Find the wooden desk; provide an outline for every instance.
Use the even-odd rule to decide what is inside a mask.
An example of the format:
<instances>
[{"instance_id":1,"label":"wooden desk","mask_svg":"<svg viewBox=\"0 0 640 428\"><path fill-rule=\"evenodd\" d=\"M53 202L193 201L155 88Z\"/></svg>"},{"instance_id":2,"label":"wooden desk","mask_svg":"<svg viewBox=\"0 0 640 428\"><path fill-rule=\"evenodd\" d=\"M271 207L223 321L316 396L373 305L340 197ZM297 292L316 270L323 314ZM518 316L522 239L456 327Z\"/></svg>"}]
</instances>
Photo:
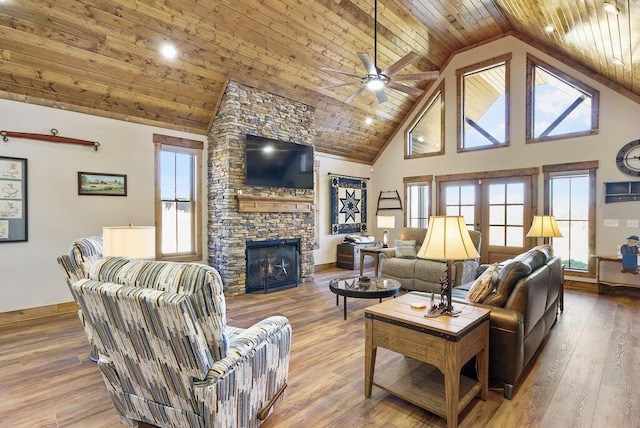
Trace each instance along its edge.
<instances>
[{"instance_id":1,"label":"wooden desk","mask_svg":"<svg viewBox=\"0 0 640 428\"><path fill-rule=\"evenodd\" d=\"M381 249L377 247L369 247L365 248L360 248L360 276L363 276L364 258L366 256L372 256L374 260L374 268L376 278L379 274L379 264Z\"/></svg>"},{"instance_id":2,"label":"wooden desk","mask_svg":"<svg viewBox=\"0 0 640 428\"><path fill-rule=\"evenodd\" d=\"M424 318L427 309L415 309L410 306L413 301L429 304L429 299L425 296L408 293L402 296L365 309L366 325L365 336L365 396L370 397L374 385L446 419L448 427L457 427L459 413L477 394L486 401L488 393L489 309L468 305L454 305L454 309L463 309L458 317L441 316L436 318ZM374 375L376 352L379 346L410 357L398 360L394 365ZM478 381L460 375L461 367L475 355L477 358Z\"/></svg>"}]
</instances>

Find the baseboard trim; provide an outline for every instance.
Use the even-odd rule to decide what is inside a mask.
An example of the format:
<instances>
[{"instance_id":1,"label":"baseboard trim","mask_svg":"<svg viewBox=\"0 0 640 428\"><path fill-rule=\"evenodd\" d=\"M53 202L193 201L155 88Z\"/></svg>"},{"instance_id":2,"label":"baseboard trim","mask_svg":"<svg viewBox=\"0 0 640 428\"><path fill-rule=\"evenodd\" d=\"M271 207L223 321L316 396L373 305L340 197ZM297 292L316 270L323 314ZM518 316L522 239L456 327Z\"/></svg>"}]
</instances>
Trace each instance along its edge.
<instances>
[{"instance_id":1,"label":"baseboard trim","mask_svg":"<svg viewBox=\"0 0 640 428\"><path fill-rule=\"evenodd\" d=\"M10 324L24 321L28 321L62 314L74 313L78 311L78 305L73 301L71 302L67 302L56 304L13 311L0 313L0 325Z\"/></svg>"},{"instance_id":2,"label":"baseboard trim","mask_svg":"<svg viewBox=\"0 0 640 428\"><path fill-rule=\"evenodd\" d=\"M320 264L316 264L314 267L314 271L316 272L320 272L336 268L337 265L336 262L331 262L333 263Z\"/></svg>"}]
</instances>

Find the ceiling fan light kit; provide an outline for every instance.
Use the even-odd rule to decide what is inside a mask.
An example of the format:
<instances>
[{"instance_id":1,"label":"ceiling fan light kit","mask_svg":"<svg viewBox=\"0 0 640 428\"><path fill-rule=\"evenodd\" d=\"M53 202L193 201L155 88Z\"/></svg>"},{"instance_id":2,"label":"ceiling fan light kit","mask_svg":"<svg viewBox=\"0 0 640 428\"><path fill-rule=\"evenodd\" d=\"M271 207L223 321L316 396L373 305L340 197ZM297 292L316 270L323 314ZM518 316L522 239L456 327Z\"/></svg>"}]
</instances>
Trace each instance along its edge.
<instances>
[{"instance_id":1,"label":"ceiling fan light kit","mask_svg":"<svg viewBox=\"0 0 640 428\"><path fill-rule=\"evenodd\" d=\"M397 83L399 81L408 81L431 80L436 79L439 75L439 71L433 71L414 73L402 75L394 75L400 70L408 66L420 58L420 55L414 52L410 52L390 66L386 70L381 70L377 65L377 0L374 1L374 61L367 52L358 52L357 54L366 70L367 75L359 75L354 73L323 67L322 70L342 74L357 79L357 82L341 83L322 87L325 89L329 89L357 84L360 83L361 87L344 101L346 104L350 102L366 89L375 93L379 103L383 103L388 100L384 91L385 87L392 89L414 96L418 96L422 94L424 90L417 88Z\"/></svg>"}]
</instances>

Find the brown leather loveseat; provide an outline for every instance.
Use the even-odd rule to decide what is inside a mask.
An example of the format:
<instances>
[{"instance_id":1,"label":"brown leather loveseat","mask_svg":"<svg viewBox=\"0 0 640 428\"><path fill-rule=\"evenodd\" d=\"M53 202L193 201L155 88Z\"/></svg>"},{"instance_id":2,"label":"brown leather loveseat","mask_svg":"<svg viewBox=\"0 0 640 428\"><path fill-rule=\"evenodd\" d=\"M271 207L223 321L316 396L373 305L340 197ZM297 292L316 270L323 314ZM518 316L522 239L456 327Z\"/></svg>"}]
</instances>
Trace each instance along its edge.
<instances>
[{"instance_id":1,"label":"brown leather loveseat","mask_svg":"<svg viewBox=\"0 0 640 428\"><path fill-rule=\"evenodd\" d=\"M504 398L511 399L514 387L520 380L525 369L532 362L537 350L557 320L557 314L562 301L563 284L561 259L553 255L553 248L543 244L500 264L497 283L494 291L480 302L472 304L491 309L490 320L489 375L491 383L504 385ZM453 302L465 302L466 293L474 282L469 282L453 289Z\"/></svg>"}]
</instances>

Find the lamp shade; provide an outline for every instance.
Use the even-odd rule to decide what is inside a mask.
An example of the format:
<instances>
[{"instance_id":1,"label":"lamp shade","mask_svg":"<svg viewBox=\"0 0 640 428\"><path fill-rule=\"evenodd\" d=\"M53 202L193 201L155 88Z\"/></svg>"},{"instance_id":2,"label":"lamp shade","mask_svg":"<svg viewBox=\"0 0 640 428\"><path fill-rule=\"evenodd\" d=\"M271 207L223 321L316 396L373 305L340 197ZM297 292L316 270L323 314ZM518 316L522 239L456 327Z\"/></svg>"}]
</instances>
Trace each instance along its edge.
<instances>
[{"instance_id":1,"label":"lamp shade","mask_svg":"<svg viewBox=\"0 0 640 428\"><path fill-rule=\"evenodd\" d=\"M386 229L389 228L395 228L395 216L377 216L377 227Z\"/></svg>"},{"instance_id":2,"label":"lamp shade","mask_svg":"<svg viewBox=\"0 0 640 428\"><path fill-rule=\"evenodd\" d=\"M563 237L559 229L556 221L554 216L550 215L535 215L533 219L532 225L529 231L526 236L529 237Z\"/></svg>"},{"instance_id":3,"label":"lamp shade","mask_svg":"<svg viewBox=\"0 0 640 428\"><path fill-rule=\"evenodd\" d=\"M103 252L104 256L113 256L148 259L155 258L155 226L135 226L129 225L127 226L103 227Z\"/></svg>"},{"instance_id":4,"label":"lamp shade","mask_svg":"<svg viewBox=\"0 0 640 428\"><path fill-rule=\"evenodd\" d=\"M431 259L460 260L471 259L480 257L473 243L463 216L431 216L429 222L427 233L422 246L416 257Z\"/></svg>"}]
</instances>

